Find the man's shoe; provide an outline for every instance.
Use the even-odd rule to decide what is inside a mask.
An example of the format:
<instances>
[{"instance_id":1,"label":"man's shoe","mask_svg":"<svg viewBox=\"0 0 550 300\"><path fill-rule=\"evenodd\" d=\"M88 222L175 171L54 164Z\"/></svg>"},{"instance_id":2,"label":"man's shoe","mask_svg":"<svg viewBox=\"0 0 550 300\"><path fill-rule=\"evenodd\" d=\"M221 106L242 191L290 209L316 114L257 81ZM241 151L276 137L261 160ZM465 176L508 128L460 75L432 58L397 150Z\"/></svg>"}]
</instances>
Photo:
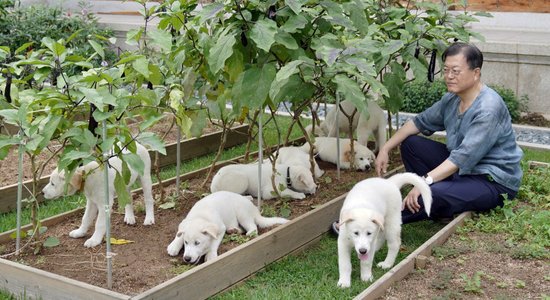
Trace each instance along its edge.
<instances>
[{"instance_id":1,"label":"man's shoe","mask_svg":"<svg viewBox=\"0 0 550 300\"><path fill-rule=\"evenodd\" d=\"M339 223L340 222L336 221L331 224L331 232L336 236L340 235L339 234Z\"/></svg>"}]
</instances>

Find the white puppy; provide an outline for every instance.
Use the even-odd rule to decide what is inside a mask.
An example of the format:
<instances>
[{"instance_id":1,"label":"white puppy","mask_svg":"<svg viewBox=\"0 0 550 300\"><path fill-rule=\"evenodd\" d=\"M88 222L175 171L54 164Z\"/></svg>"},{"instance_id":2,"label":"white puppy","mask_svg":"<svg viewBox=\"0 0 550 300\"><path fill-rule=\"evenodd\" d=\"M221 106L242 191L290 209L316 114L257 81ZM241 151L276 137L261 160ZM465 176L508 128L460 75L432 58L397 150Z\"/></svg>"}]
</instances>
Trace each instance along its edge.
<instances>
[{"instance_id":1,"label":"white puppy","mask_svg":"<svg viewBox=\"0 0 550 300\"><path fill-rule=\"evenodd\" d=\"M276 163L291 166L303 166L311 170L310 160L309 153L304 152L300 147L288 146L290 147L282 147L278 150L278 154ZM314 174L316 178L321 177L324 173L324 171L320 169L314 158Z\"/></svg>"},{"instance_id":2,"label":"white puppy","mask_svg":"<svg viewBox=\"0 0 550 300\"><path fill-rule=\"evenodd\" d=\"M350 139L342 138L339 139L340 149L340 154L338 158L337 145L337 138L333 137L316 137L314 142L315 150L321 160L337 164L338 160L340 161L340 165L342 169L351 169L351 144ZM360 170L364 171L370 169L371 165L375 159L374 153L366 147L354 141L354 163L356 170ZM310 145L307 143L300 147L304 152L309 153Z\"/></svg>"},{"instance_id":3,"label":"white puppy","mask_svg":"<svg viewBox=\"0 0 550 300\"><path fill-rule=\"evenodd\" d=\"M79 191L83 190L85 196L87 201L85 210L80 227L70 232L69 236L73 238L79 238L85 236L95 217L97 216L94 233L84 244L85 247L93 247L99 245L102 241L106 231L104 200L105 191L104 180L104 171L100 168L98 163L94 161L77 168L67 185L67 194L72 195ZM141 176L134 170L130 168L131 176L128 186L128 191L130 191L130 187L139 176L143 191L146 212L146 216L143 225L151 225L155 223L154 214L154 202L152 194L152 183L150 175L151 163L150 157L146 148L140 144L136 143L137 149L136 153L144 163L144 170ZM50 181L43 189L44 198L49 199L57 198L63 195L66 184L65 172L55 169L50 176ZM122 170L122 162L117 156L109 159L109 193L110 210L116 193L114 183L116 172ZM136 222L132 203L126 205L124 222L131 225ZM130 153L126 148L123 153Z\"/></svg>"},{"instance_id":4,"label":"white puppy","mask_svg":"<svg viewBox=\"0 0 550 300\"><path fill-rule=\"evenodd\" d=\"M287 219L276 217L263 217L251 201L251 197L244 196L231 192L221 191L209 195L197 202L188 213L185 219L179 224L177 233L174 239L167 248L168 255L177 256L185 244L184 250L183 259L186 263L194 264L198 263L201 257L206 254L205 261L211 260L217 257L217 251L225 233L242 232L239 225L246 231L246 235L251 236L255 231L257 234L257 227L263 228L286 223Z\"/></svg>"},{"instance_id":5,"label":"white puppy","mask_svg":"<svg viewBox=\"0 0 550 300\"><path fill-rule=\"evenodd\" d=\"M379 178L370 178L357 183L347 195L340 213L340 228L338 240L339 287L349 287L351 283L351 274L352 270L350 253L354 247L360 261L362 281L372 281L372 264L375 253L387 239L388 247L388 252L384 261L377 264L384 269L390 268L394 263L401 244L401 221L402 199L400 188L406 184L411 184L420 190L427 214L429 215L432 202L431 192L430 188L421 177L412 173L400 173L387 179Z\"/></svg>"},{"instance_id":6,"label":"white puppy","mask_svg":"<svg viewBox=\"0 0 550 300\"><path fill-rule=\"evenodd\" d=\"M386 143L386 131L387 121L383 111L376 102L371 101L367 101L367 108L368 116L359 112L355 113L352 123L352 130L357 132L357 141L365 147L371 135L374 136L376 145L374 151L375 153ZM324 121L321 122L319 126L316 126L314 134L318 136L331 137L336 137L336 114L337 110L334 106L327 114ZM344 112L350 116L356 107L351 101L345 100L340 103L343 111L339 110L338 121L339 132L349 135L349 121ZM310 124L306 129L310 135L312 132L312 126Z\"/></svg>"},{"instance_id":7,"label":"white puppy","mask_svg":"<svg viewBox=\"0 0 550 300\"><path fill-rule=\"evenodd\" d=\"M212 180L211 187L211 192L224 191L229 191L241 194L251 195L257 198L258 194L258 187L260 184L263 199L271 199L277 196L272 185L271 178L273 173L271 163L264 163L262 166L262 179L261 183L258 182L258 163L250 164L237 164L225 166L219 169ZM292 166L280 164L276 164L275 184L278 189L281 196L296 199L301 199L305 198L305 193L314 194L317 188L312 175L308 168L301 166Z\"/></svg>"}]
</instances>

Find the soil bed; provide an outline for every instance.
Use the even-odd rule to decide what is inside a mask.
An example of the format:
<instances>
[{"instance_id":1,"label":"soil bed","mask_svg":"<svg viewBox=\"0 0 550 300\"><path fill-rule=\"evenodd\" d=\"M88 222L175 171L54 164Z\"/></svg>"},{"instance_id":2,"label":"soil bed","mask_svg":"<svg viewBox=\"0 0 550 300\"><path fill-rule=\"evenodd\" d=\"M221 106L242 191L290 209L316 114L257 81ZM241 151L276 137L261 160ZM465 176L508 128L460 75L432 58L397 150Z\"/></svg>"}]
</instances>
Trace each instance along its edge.
<instances>
[{"instance_id":1,"label":"soil bed","mask_svg":"<svg viewBox=\"0 0 550 300\"><path fill-rule=\"evenodd\" d=\"M154 226L142 226L144 214L138 207L136 215L137 224L133 226L124 225L124 216L120 213L112 213L111 238L131 240L132 243L112 246L112 252L116 253L113 259L113 291L129 295L136 295L184 272L192 267L182 263L181 254L176 258L170 257L166 252L166 247L172 240L177 230L177 226L195 202L199 200L201 195L208 192L209 184L203 189L198 188L204 179L200 177L182 182L187 188L173 209L160 209L157 202L155 214L156 222ZM80 226L81 213L57 225L50 226L40 240L44 240L50 236L58 237L62 243L58 247L42 248L38 255L33 253L33 247L27 247L21 256L8 258L20 263L101 287L106 288L105 243L90 250L82 245L91 233L91 229L87 238L73 239L68 237L68 232ZM342 171L338 180L335 166L329 163L319 162L320 167L327 172L320 179L319 187L315 195L311 195L302 200L265 200L262 207L264 211L275 211L278 216L284 211L288 212L288 218L293 219L336 197L345 193L358 181L375 175L374 170L366 172ZM229 241L225 239L217 254L223 253L239 245L238 241ZM10 253L15 250L15 241L5 245L0 245L0 254ZM397 167L400 163L399 156L394 152L391 168ZM175 185L165 187L166 195L174 195ZM135 200L140 202L141 195L134 195ZM159 191L155 189L154 193L157 200ZM234 240L241 240L244 235ZM267 232L263 229L260 234Z\"/></svg>"}]
</instances>

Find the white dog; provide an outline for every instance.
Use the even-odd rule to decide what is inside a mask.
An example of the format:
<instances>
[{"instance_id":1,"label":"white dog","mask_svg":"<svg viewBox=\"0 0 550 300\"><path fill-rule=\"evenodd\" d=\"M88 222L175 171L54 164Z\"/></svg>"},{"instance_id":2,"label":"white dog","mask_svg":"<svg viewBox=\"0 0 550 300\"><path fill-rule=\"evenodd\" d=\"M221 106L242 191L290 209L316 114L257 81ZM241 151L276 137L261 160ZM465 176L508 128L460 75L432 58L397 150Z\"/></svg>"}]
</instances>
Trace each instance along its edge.
<instances>
[{"instance_id":1,"label":"white dog","mask_svg":"<svg viewBox=\"0 0 550 300\"><path fill-rule=\"evenodd\" d=\"M185 244L184 250L183 259L186 263L194 264L198 263L201 257L205 254L205 261L211 260L217 257L217 251L225 233L242 232L239 225L246 231L246 235L251 236L255 231L257 234L257 227L263 228L286 223L287 219L276 217L263 217L257 208L251 201L251 197L244 196L231 192L221 191L209 195L197 202L189 212L184 220L179 224L177 233L174 239L167 248L167 251L170 256L177 256Z\"/></svg>"},{"instance_id":2,"label":"white dog","mask_svg":"<svg viewBox=\"0 0 550 300\"><path fill-rule=\"evenodd\" d=\"M276 163L291 166L303 166L311 170L310 159L309 154L305 152L299 147L288 146L290 147L282 147L278 150L278 154L277 158ZM315 178L321 177L324 173L324 171L320 169L314 158L314 172Z\"/></svg>"},{"instance_id":3,"label":"white dog","mask_svg":"<svg viewBox=\"0 0 550 300\"><path fill-rule=\"evenodd\" d=\"M73 238L79 238L85 236L95 217L97 216L94 233L84 244L85 247L93 247L99 245L102 241L106 231L104 200L104 171L99 166L98 162L93 161L83 166L77 168L67 185L67 194L72 195L79 191L83 190L85 196L87 201L85 210L80 227L70 232L69 236ZM155 223L154 214L154 202L152 194L152 183L150 175L151 163L150 157L146 148L140 144L136 143L137 149L136 153L144 163L143 175L139 175L136 171L130 168L131 174L128 191L138 176L142 186L146 211L146 215L143 225L151 225ZM63 195L66 184L65 172L55 169L50 176L50 181L42 190L45 198L50 199L57 198ZM117 171L121 172L122 166L122 161L117 157L113 157L109 159L109 169L109 209L111 209L115 195L115 189L114 182ZM136 222L132 203L126 205L124 222L131 225ZM123 153L130 153L126 148Z\"/></svg>"},{"instance_id":4,"label":"white dog","mask_svg":"<svg viewBox=\"0 0 550 300\"><path fill-rule=\"evenodd\" d=\"M355 113L352 123L352 130L357 132L357 141L365 147L371 135L374 136L376 145L374 151L375 153L386 143L386 131L387 121L383 111L376 102L371 101L367 101L367 108L368 116L359 112ZM324 121L321 122L320 125L315 127L314 135L325 137L336 137L336 114L337 110L334 106L327 114ZM351 101L345 100L340 103L342 110L339 110L338 121L339 132L349 135L349 121L344 112L350 116L356 107ZM308 125L306 129L311 136L312 130L312 125Z\"/></svg>"},{"instance_id":5,"label":"white dog","mask_svg":"<svg viewBox=\"0 0 550 300\"><path fill-rule=\"evenodd\" d=\"M225 166L219 169L212 180L211 187L211 192L224 191L229 191L241 194L251 195L254 197L258 197L258 186L261 186L262 199L271 199L277 196L271 183L272 171L272 163L264 163L262 166L262 180L260 184L258 181L258 163L250 164L237 164ZM280 164L276 164L275 184L278 189L281 196L296 199L301 199L305 198L305 193L314 194L317 188L310 170L302 166L291 166Z\"/></svg>"},{"instance_id":6,"label":"white dog","mask_svg":"<svg viewBox=\"0 0 550 300\"><path fill-rule=\"evenodd\" d=\"M338 241L339 287L349 287L351 283L351 274L352 270L350 253L354 247L360 261L362 281L372 281L372 264L375 253L387 239L388 247L388 252L384 261L377 264L384 269L391 267L394 263L401 244L401 221L402 199L400 188L406 184L411 184L420 190L428 216L432 205L431 189L422 178L412 173L401 173L387 179L379 178L370 178L357 183L347 195L340 213L340 227Z\"/></svg>"},{"instance_id":7,"label":"white dog","mask_svg":"<svg viewBox=\"0 0 550 300\"><path fill-rule=\"evenodd\" d=\"M350 139L342 138L339 139L340 149L340 154L338 158L337 145L337 138L333 137L316 137L314 142L315 150L321 160L337 164L338 160L340 161L340 167L343 169L351 169L351 144ZM364 171L370 169L375 159L374 153L366 147L354 141L354 163L356 170ZM309 153L310 146L306 142L301 148L304 152Z\"/></svg>"}]
</instances>

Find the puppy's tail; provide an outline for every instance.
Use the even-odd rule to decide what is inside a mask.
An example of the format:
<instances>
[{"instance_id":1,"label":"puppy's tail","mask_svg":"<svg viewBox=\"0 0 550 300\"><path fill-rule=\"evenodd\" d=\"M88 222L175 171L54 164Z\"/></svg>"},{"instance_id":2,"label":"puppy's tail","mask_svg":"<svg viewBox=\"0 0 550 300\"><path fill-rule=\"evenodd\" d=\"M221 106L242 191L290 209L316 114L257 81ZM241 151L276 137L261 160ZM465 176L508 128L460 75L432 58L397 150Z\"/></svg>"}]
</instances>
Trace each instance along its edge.
<instances>
[{"instance_id":1,"label":"puppy's tail","mask_svg":"<svg viewBox=\"0 0 550 300\"><path fill-rule=\"evenodd\" d=\"M270 227L275 225L287 223L289 220L279 217L264 217L258 214L255 218L255 221L258 226L258 227L263 228Z\"/></svg>"},{"instance_id":2,"label":"puppy's tail","mask_svg":"<svg viewBox=\"0 0 550 300\"><path fill-rule=\"evenodd\" d=\"M431 208L432 204L432 195L431 190L428 184L419 176L413 173L409 173L405 172L406 173L400 173L393 176L387 179L395 184L399 189L406 184L411 184L420 190L423 200L425 209L428 216L430 215Z\"/></svg>"}]
</instances>

